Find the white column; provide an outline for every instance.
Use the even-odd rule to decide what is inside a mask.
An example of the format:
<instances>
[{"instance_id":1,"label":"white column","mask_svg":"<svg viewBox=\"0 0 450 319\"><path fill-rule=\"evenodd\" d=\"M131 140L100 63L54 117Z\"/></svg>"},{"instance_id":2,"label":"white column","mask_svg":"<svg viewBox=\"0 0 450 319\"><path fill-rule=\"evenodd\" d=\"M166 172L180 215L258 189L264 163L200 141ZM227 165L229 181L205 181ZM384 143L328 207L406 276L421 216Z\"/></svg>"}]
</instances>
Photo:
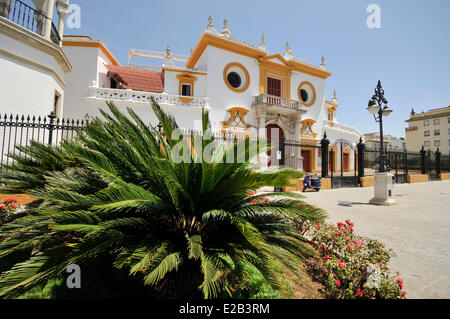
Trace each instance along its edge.
<instances>
[{"instance_id":1,"label":"white column","mask_svg":"<svg viewBox=\"0 0 450 319\"><path fill-rule=\"evenodd\" d=\"M302 125L301 120L302 122L301 114L299 114L297 119L295 122L295 126L294 139L295 141L300 143L301 141L301 133ZM296 160L296 168L302 170L303 168L303 159L301 155L301 147L297 147L299 148L296 148L297 152L295 155L297 159Z\"/></svg>"},{"instance_id":2,"label":"white column","mask_svg":"<svg viewBox=\"0 0 450 319\"><path fill-rule=\"evenodd\" d=\"M51 31L52 27L52 22L53 12L55 1L56 0L47 0L46 4L48 5L44 6L44 8L46 8L43 12L46 17L48 17L45 22L44 37L49 40L50 40Z\"/></svg>"},{"instance_id":3,"label":"white column","mask_svg":"<svg viewBox=\"0 0 450 319\"><path fill-rule=\"evenodd\" d=\"M264 143L266 143L265 138L266 140L266 129L265 125L266 121L266 112L263 110L259 109L257 112L258 135L259 140L264 140ZM258 155L257 160L257 164L259 168L267 168L267 162L268 158L266 153L264 152L263 152Z\"/></svg>"}]
</instances>

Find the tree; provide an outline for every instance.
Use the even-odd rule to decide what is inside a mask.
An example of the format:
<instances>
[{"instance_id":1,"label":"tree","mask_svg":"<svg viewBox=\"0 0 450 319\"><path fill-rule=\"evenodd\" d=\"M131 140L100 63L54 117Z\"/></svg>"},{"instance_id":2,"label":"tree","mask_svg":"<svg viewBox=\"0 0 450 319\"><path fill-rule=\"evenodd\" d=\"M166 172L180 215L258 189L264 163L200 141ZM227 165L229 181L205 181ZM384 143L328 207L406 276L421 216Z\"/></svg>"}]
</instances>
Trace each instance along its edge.
<instances>
[{"instance_id":1,"label":"tree","mask_svg":"<svg viewBox=\"0 0 450 319\"><path fill-rule=\"evenodd\" d=\"M230 272L235 273L241 261L253 264L274 288L278 285L276 276L267 265L273 259L279 260L299 276L298 265L292 262L292 256L304 257L310 253L303 238L295 229L294 222L300 220L321 221L326 216L322 211L303 204L299 195L284 193L281 198L278 193L252 196L248 194L264 186L282 187L289 184L289 179L299 177L303 173L285 168L263 172L251 168L250 148L254 147L263 152L259 142L247 139L230 145L220 145L213 150L211 162L199 156L216 141L212 138L203 139L200 148L188 155L189 161L178 162L172 151L183 142L181 138L165 138L155 127L146 124L129 108L127 116L119 111L112 103L108 103L110 113L103 112L104 122L97 118L74 139L65 141L56 149L62 158L72 160L70 165L40 172L46 185L37 184L33 189L28 182L25 190L45 202L30 214L1 227L0 260L0 296L13 297L62 275L69 264L76 264L102 276L120 276L137 285L151 287L153 296L164 298L195 297L214 298L225 292L232 294ZM162 111L159 105L153 100L153 109L168 137L179 127L174 118ZM6 176L6 182L35 178L37 172L25 173L27 164L23 161L16 171ZM232 150L236 152L242 146L245 154L237 154L244 160L228 163L224 160ZM35 144L39 154L27 154L35 158L46 158L41 155L56 148ZM210 127L207 112L202 112L204 134ZM105 278L96 285L105 284Z\"/></svg>"}]
</instances>

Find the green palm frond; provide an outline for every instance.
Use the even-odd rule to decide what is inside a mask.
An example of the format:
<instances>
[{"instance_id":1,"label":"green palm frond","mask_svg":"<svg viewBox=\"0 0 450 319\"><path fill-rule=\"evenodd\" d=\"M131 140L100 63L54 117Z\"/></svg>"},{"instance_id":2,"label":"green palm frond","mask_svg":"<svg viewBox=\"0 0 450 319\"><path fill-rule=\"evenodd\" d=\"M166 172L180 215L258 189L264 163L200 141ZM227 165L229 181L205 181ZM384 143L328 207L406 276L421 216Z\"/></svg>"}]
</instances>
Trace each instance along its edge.
<instances>
[{"instance_id":1,"label":"green palm frond","mask_svg":"<svg viewBox=\"0 0 450 319\"><path fill-rule=\"evenodd\" d=\"M295 260L300 260L311 253L305 245L306 240L297 231L295 226L298 221L322 221L326 216L321 210L305 204L301 195L289 193L269 193L249 197L248 193L264 186L284 187L304 173L287 168L272 168L261 171L252 168L252 160L258 153L267 151L270 146L248 139L240 141L219 141L210 136L200 137L193 150L183 154L189 161L179 163L173 152L182 140L183 134L174 139L170 138L179 128L173 116L166 113L153 99L151 107L164 129L164 135L130 109L124 114L112 103L108 103L109 112L101 111L104 121L96 118L72 140L65 140L59 148L35 143L22 150L28 157L16 157L16 163L1 177L7 184L6 189L31 193L43 202L26 215L0 227L0 296L16 296L48 279L59 277L67 265L74 263L88 268L99 263L126 275L129 281L154 290L156 295L180 298L182 293L194 294L201 293L204 298L215 298L225 291L232 294L230 273L241 270L239 264L244 261L253 265L273 287L279 287L277 276L268 265L275 259L300 276ZM210 128L208 113L204 109L202 113L202 128L205 135ZM207 152L212 153L210 158L202 157Z\"/></svg>"}]
</instances>

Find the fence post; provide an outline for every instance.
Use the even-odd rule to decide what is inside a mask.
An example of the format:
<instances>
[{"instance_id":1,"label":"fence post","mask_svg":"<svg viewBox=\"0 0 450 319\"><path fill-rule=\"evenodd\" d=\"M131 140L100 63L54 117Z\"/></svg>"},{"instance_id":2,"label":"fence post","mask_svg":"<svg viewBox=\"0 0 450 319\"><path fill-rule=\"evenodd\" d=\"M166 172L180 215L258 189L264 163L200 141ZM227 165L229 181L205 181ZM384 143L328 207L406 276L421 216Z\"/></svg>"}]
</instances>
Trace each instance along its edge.
<instances>
[{"instance_id":1,"label":"fence post","mask_svg":"<svg viewBox=\"0 0 450 319\"><path fill-rule=\"evenodd\" d=\"M425 160L426 152L424 148L424 146L423 145L421 151L420 149L421 159L421 174L424 175L426 174L426 164Z\"/></svg>"},{"instance_id":2,"label":"fence post","mask_svg":"<svg viewBox=\"0 0 450 319\"><path fill-rule=\"evenodd\" d=\"M362 140L362 138L361 136L358 145L357 143L358 157L358 178L360 182L361 180L360 178L365 176L364 167L364 159L365 145Z\"/></svg>"},{"instance_id":3,"label":"fence post","mask_svg":"<svg viewBox=\"0 0 450 319\"><path fill-rule=\"evenodd\" d=\"M54 121L56 118L57 117L55 113L52 111L48 116L48 117L50 121L48 127L49 132L48 143L50 145L52 144L53 136L53 131L55 130L55 126Z\"/></svg>"},{"instance_id":4,"label":"fence post","mask_svg":"<svg viewBox=\"0 0 450 319\"><path fill-rule=\"evenodd\" d=\"M405 148L404 155L404 169L405 181L406 183L408 172L408 160L407 156L408 157L407 151Z\"/></svg>"},{"instance_id":5,"label":"fence post","mask_svg":"<svg viewBox=\"0 0 450 319\"><path fill-rule=\"evenodd\" d=\"M441 168L441 153L438 147L437 150L435 154L436 171L436 173L438 177L438 179L440 178Z\"/></svg>"},{"instance_id":6,"label":"fence post","mask_svg":"<svg viewBox=\"0 0 450 319\"><path fill-rule=\"evenodd\" d=\"M321 145L322 168L322 178L328 178L328 150L330 142L327 138L326 132L325 131L324 136L320 143Z\"/></svg>"}]
</instances>

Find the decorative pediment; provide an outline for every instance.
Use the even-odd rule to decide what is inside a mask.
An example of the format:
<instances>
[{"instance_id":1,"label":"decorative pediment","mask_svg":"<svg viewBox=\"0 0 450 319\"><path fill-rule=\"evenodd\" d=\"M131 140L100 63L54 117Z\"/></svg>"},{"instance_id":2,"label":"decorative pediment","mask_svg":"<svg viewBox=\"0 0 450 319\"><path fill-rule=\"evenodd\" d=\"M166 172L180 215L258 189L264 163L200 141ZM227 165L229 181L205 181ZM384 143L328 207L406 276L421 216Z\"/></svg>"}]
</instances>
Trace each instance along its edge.
<instances>
[{"instance_id":1,"label":"decorative pediment","mask_svg":"<svg viewBox=\"0 0 450 319\"><path fill-rule=\"evenodd\" d=\"M301 136L304 137L314 138L314 140L317 136L317 133L314 132L312 128L312 126L317 122L314 120L310 119L306 119L302 121L302 123Z\"/></svg>"},{"instance_id":2,"label":"decorative pediment","mask_svg":"<svg viewBox=\"0 0 450 319\"><path fill-rule=\"evenodd\" d=\"M224 121L223 120L223 125L222 125L224 130L243 130L247 131L251 128L250 124L246 122L245 118L249 111L245 108L241 107L232 107L227 110L230 116L228 120Z\"/></svg>"}]
</instances>

